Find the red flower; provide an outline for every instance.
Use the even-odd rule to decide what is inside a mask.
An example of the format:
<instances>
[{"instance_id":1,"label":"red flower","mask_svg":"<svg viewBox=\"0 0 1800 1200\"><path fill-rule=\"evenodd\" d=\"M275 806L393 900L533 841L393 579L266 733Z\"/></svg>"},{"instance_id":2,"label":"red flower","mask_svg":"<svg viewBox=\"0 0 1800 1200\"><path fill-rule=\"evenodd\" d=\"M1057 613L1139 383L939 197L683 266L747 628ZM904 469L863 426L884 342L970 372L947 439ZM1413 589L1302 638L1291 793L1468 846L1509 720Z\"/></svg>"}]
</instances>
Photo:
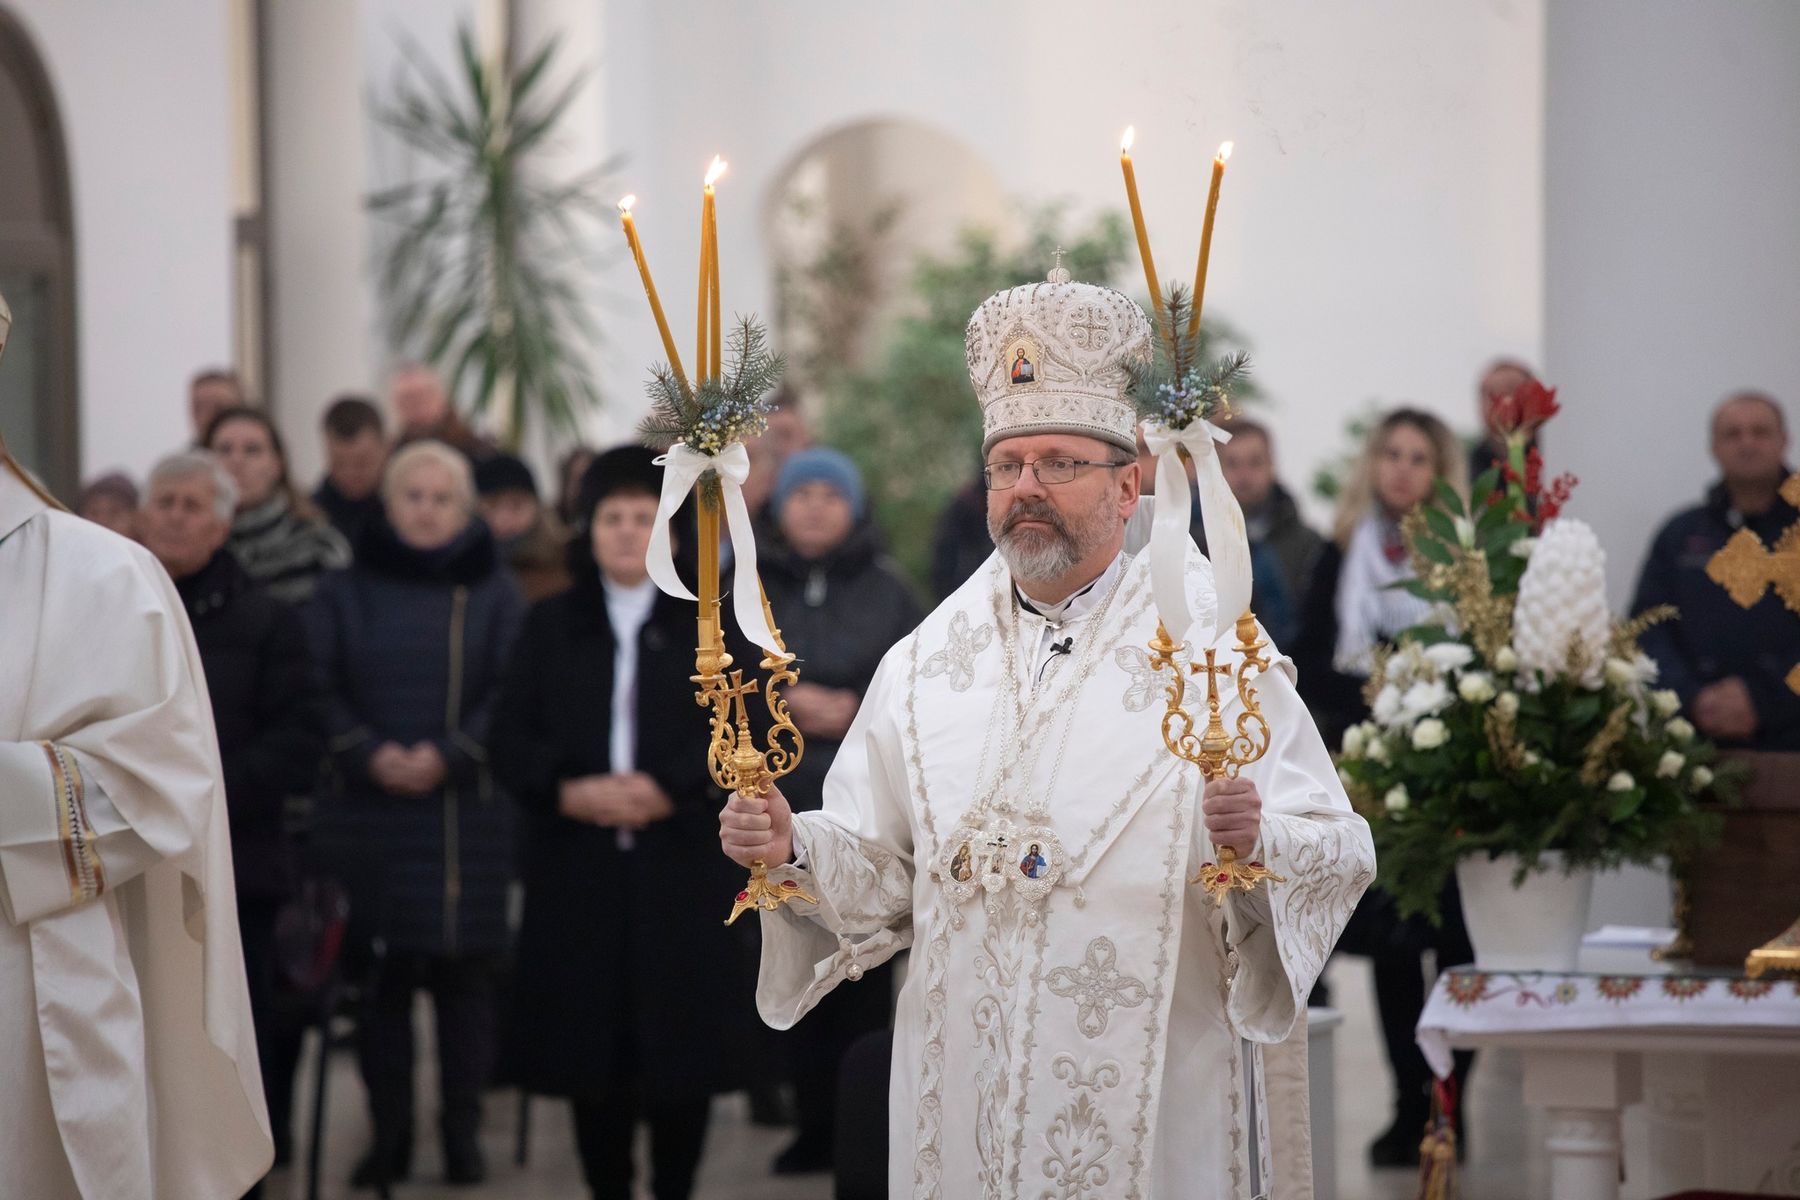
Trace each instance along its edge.
<instances>
[{"instance_id":1,"label":"red flower","mask_svg":"<svg viewBox=\"0 0 1800 1200\"><path fill-rule=\"evenodd\" d=\"M1528 379L1519 388L1514 398L1518 409L1519 418L1518 431L1529 435L1559 413L1560 407L1557 402L1555 389L1545 387L1535 379Z\"/></svg>"},{"instance_id":2,"label":"red flower","mask_svg":"<svg viewBox=\"0 0 1800 1200\"><path fill-rule=\"evenodd\" d=\"M1484 397L1484 418L1490 430L1498 437L1507 438L1516 435L1528 437L1560 411L1555 395L1555 389L1547 388L1535 379L1527 379L1513 394Z\"/></svg>"}]
</instances>

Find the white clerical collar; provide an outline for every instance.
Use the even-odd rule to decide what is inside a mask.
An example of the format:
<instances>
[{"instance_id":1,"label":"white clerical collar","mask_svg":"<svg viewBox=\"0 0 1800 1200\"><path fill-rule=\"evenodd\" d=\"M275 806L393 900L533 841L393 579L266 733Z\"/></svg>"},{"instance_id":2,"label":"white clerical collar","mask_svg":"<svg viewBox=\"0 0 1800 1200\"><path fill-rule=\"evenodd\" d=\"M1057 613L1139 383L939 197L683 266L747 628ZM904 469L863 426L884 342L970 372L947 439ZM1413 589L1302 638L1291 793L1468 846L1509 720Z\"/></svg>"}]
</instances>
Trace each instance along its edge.
<instances>
[{"instance_id":1,"label":"white clerical collar","mask_svg":"<svg viewBox=\"0 0 1800 1200\"><path fill-rule=\"evenodd\" d=\"M1099 576L1061 601L1052 605L1033 600L1015 585L1015 593L1024 610L1043 616L1051 626L1060 626L1086 615L1108 592L1113 581L1122 569L1124 554L1122 550Z\"/></svg>"}]
</instances>

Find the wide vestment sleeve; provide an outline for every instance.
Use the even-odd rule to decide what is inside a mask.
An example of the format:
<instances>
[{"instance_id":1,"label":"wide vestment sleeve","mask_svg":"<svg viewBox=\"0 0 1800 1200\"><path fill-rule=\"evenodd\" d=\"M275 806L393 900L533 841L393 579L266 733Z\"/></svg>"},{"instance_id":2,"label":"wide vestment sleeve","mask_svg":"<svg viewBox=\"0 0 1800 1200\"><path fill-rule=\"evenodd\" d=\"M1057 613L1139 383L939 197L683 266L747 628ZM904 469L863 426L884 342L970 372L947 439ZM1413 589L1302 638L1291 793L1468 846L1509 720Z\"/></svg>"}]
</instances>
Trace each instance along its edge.
<instances>
[{"instance_id":1,"label":"wide vestment sleeve","mask_svg":"<svg viewBox=\"0 0 1800 1200\"><path fill-rule=\"evenodd\" d=\"M19 620L17 691L0 702L0 843L8 917L29 932L45 1070L65 1152L84 1195L123 1198L154 1195L235 1196L263 1173L272 1155L238 934L225 798L203 667L178 596L159 564L144 549L62 513L44 513L12 534L8 621Z\"/></svg>"},{"instance_id":2,"label":"wide vestment sleeve","mask_svg":"<svg viewBox=\"0 0 1800 1200\"><path fill-rule=\"evenodd\" d=\"M833 988L882 963L910 945L912 938L913 837L894 701L906 641L900 643L880 666L825 781L823 810L794 816L795 864L772 868L771 880L794 879L817 903L795 900L761 916L763 948L756 1003L764 1022L777 1029L790 1028Z\"/></svg>"},{"instance_id":3,"label":"wide vestment sleeve","mask_svg":"<svg viewBox=\"0 0 1800 1200\"><path fill-rule=\"evenodd\" d=\"M1260 860L1281 879L1268 881L1252 893L1231 892L1225 906L1231 975L1227 1013L1238 1035L1252 1042L1275 1043L1286 1040L1304 1013L1309 994L1354 907L1375 876L1375 856L1368 825L1352 809L1321 736L1294 686L1292 664L1283 658L1257 681L1259 700L1270 729L1270 747L1260 759L1242 770L1242 777L1255 783L1263 804L1260 841ZM1216 856L1201 822L1196 822L1195 862L1209 861Z\"/></svg>"}]
</instances>

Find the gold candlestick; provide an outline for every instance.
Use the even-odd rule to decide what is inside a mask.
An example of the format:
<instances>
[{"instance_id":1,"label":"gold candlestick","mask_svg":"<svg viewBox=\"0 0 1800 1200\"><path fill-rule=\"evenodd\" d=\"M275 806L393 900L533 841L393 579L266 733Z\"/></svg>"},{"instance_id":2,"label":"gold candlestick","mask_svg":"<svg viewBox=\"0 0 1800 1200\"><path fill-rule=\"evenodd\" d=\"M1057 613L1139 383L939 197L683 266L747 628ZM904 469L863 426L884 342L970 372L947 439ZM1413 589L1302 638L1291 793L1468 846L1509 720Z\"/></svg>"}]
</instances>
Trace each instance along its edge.
<instances>
[{"instance_id":1,"label":"gold candlestick","mask_svg":"<svg viewBox=\"0 0 1800 1200\"><path fill-rule=\"evenodd\" d=\"M1235 777L1242 768L1260 759L1269 747L1270 729L1261 713L1252 679L1272 665L1263 653L1268 644L1261 639L1253 613L1247 609L1236 621L1238 667L1216 662L1217 651L1210 646L1203 651L1204 664L1191 661L1184 666L1176 657L1186 643L1175 643L1160 620L1156 638L1150 642L1152 669L1172 671L1162 723L1164 742L1175 755L1200 767L1204 779ZM1203 864L1198 875L1188 882L1200 884L1218 905L1232 889L1250 891L1265 879L1286 882L1258 861L1240 861L1231 846L1216 846L1217 861ZM1196 736L1193 717L1184 707L1187 673L1206 675L1208 720L1204 731ZM1235 675L1237 694L1243 706L1235 724L1235 733L1225 728L1217 680Z\"/></svg>"},{"instance_id":2,"label":"gold candlestick","mask_svg":"<svg viewBox=\"0 0 1800 1200\"><path fill-rule=\"evenodd\" d=\"M719 568L721 496L717 476L708 471L696 485L699 544L699 611L695 682L697 706L711 709L708 763L710 776L721 789L751 796L764 795L775 780L793 771L804 754L804 738L793 722L780 688L796 683L800 677L781 639L765 594L761 596L765 616L776 643L759 664L768 674L766 686L744 676L724 647L720 607ZM743 912L754 909L770 911L791 900L817 901L792 880L770 884L766 861L754 860L749 880L736 896L726 924L734 922ZM764 748L758 748L750 723L747 698L761 690L771 722Z\"/></svg>"}]
</instances>

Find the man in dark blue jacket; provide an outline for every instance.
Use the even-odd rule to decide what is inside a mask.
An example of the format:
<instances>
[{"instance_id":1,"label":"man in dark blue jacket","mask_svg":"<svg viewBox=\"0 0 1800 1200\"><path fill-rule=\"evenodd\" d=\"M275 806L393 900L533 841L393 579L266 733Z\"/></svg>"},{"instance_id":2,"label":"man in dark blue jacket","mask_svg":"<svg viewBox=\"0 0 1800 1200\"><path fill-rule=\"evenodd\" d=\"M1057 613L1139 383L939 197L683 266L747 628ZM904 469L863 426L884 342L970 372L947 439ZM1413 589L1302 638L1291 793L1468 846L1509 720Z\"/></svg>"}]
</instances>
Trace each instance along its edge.
<instances>
[{"instance_id":1,"label":"man in dark blue jacket","mask_svg":"<svg viewBox=\"0 0 1800 1200\"><path fill-rule=\"evenodd\" d=\"M1631 607L1633 614L1665 603L1680 609L1680 619L1652 628L1641 641L1660 666L1660 684L1680 694L1684 713L1707 736L1726 745L1764 750L1800 750L1800 699L1785 681L1800 662L1800 615L1790 611L1772 590L1745 611L1705 572L1708 561L1738 530L1748 528L1771 547L1800 515L1779 493L1790 472L1784 463L1789 441L1784 412L1773 396L1747 390L1729 396L1715 409L1710 446L1722 476L1702 505L1674 515L1655 538Z\"/></svg>"}]
</instances>

